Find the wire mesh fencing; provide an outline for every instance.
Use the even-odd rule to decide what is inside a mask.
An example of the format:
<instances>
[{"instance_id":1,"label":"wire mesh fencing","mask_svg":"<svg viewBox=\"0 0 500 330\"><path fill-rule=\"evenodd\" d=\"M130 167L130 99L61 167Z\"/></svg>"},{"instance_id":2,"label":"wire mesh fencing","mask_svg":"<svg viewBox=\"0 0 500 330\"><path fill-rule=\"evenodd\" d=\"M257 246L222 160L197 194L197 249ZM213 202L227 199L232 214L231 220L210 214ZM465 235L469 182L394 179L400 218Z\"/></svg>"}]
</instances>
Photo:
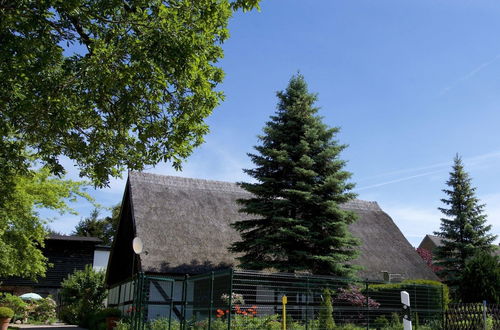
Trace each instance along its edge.
<instances>
[{"instance_id":1,"label":"wire mesh fencing","mask_svg":"<svg viewBox=\"0 0 500 330\"><path fill-rule=\"evenodd\" d=\"M409 283L386 283L340 279L334 277L232 270L227 270L189 277L165 277L140 274L130 281L111 288L108 305L120 308L129 317L133 329L169 329L174 330L201 329L283 329L283 323L287 329L302 330L315 330L326 329L334 324L337 328L353 330L362 329L401 329L402 307L400 300L400 293L403 289L410 294L414 329L438 329L442 327L444 299L442 287L434 285L421 285ZM286 306L282 303L286 296Z\"/></svg>"}]
</instances>

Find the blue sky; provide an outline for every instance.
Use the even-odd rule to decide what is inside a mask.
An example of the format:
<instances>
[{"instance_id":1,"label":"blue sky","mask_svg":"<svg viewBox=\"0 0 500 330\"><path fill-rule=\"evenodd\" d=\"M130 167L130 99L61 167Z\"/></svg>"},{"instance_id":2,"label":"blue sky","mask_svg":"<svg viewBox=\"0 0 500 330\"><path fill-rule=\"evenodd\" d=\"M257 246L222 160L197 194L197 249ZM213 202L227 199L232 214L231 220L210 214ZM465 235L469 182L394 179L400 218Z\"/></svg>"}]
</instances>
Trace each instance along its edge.
<instances>
[{"instance_id":1,"label":"blue sky","mask_svg":"<svg viewBox=\"0 0 500 330\"><path fill-rule=\"evenodd\" d=\"M264 124L276 109L276 91L284 89L290 77L299 70L307 80L310 90L319 94L320 113L329 126L341 126L340 142L350 144L342 156L348 163L359 198L376 201L393 219L411 243L417 246L424 235L440 228L440 214L438 210L454 155L458 152L463 157L466 169L471 174L479 198L484 202L494 234L500 234L500 183L498 171L500 167L500 38L500 2L475 0L343 1L263 0L261 12L238 13L230 23L231 39L224 44L225 58L219 63L226 73L225 82L220 86L227 96L225 101L208 120L211 130L204 143L185 163L183 172L176 172L166 163L147 170L155 173L229 181L249 180L241 169L253 167L245 153L252 151ZM121 202L126 174L122 180L112 180L110 188L92 192L96 200L107 207ZM80 218L90 214L91 205L82 201L75 206L80 216L56 216L51 225L55 230L70 233ZM71 162L67 161L70 177L77 177Z\"/></svg>"}]
</instances>

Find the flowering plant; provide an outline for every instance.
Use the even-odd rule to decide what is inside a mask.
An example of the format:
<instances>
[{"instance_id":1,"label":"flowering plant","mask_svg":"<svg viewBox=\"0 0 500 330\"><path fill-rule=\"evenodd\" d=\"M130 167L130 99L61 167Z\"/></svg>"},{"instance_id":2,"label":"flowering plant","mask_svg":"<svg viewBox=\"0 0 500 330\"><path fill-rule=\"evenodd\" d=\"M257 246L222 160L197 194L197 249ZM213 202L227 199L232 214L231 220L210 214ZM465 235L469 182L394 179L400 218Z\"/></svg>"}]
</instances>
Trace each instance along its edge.
<instances>
[{"instance_id":1,"label":"flowering plant","mask_svg":"<svg viewBox=\"0 0 500 330\"><path fill-rule=\"evenodd\" d=\"M245 304L245 302L243 296L243 295L232 292L231 295L225 293L221 295L222 302L223 300L225 304L230 305L240 304L241 305Z\"/></svg>"},{"instance_id":2,"label":"flowering plant","mask_svg":"<svg viewBox=\"0 0 500 330\"><path fill-rule=\"evenodd\" d=\"M380 305L380 303L362 294L359 288L350 284L348 288L340 288L339 293L334 301L341 302L346 302L353 306L366 307L367 305L371 308L378 308Z\"/></svg>"},{"instance_id":3,"label":"flowering plant","mask_svg":"<svg viewBox=\"0 0 500 330\"><path fill-rule=\"evenodd\" d=\"M432 270L433 272L437 272L443 269L443 267L435 265L434 263L433 256L432 252L426 249L422 248L417 248L416 251L425 262Z\"/></svg>"},{"instance_id":4,"label":"flowering plant","mask_svg":"<svg viewBox=\"0 0 500 330\"><path fill-rule=\"evenodd\" d=\"M257 313L257 306L253 306L248 308L241 308L238 304L234 306L235 313L239 315L252 317L256 315ZM216 309L216 316L217 318L221 318L228 314L229 314L229 310Z\"/></svg>"}]
</instances>

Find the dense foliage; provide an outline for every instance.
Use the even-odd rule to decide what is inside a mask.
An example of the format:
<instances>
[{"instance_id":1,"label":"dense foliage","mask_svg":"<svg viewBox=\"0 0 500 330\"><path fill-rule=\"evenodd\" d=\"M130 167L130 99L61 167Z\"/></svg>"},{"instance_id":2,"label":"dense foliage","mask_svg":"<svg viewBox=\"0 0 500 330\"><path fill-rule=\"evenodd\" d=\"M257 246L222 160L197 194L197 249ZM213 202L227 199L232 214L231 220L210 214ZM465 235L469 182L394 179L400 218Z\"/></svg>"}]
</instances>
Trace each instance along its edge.
<instances>
[{"instance_id":1,"label":"dense foliage","mask_svg":"<svg viewBox=\"0 0 500 330\"><path fill-rule=\"evenodd\" d=\"M22 319L25 317L27 310L28 304L21 299L20 297L7 293L1 293L0 296L0 306L5 307L7 307L13 310L14 314L13 318L15 319L13 320Z\"/></svg>"},{"instance_id":2,"label":"dense foliage","mask_svg":"<svg viewBox=\"0 0 500 330\"><path fill-rule=\"evenodd\" d=\"M465 268L467 260L480 251L490 252L493 249L491 244L497 237L489 233L491 229L491 225L486 225L486 215L483 213L484 207L475 196L475 192L476 188L472 187L469 175L464 169L461 159L457 154L454 160L454 164L447 184L449 188L442 191L449 197L441 199L445 206L438 209L445 215L441 220L440 231L434 233L442 238L442 245L437 247L435 251L436 265L442 267L437 273L459 297L462 289L460 279Z\"/></svg>"},{"instance_id":3,"label":"dense foliage","mask_svg":"<svg viewBox=\"0 0 500 330\"><path fill-rule=\"evenodd\" d=\"M26 150L50 168L53 174L63 173L60 155L64 155L77 163L81 175L91 178L96 185L106 185L110 176L118 176L125 167L136 170L170 159L176 168L201 142L208 129L204 120L220 102L224 95L216 88L225 74L216 64L223 56L222 44L229 36L227 25L234 10L241 8L245 10L257 7L259 0L66 0L26 1L2 1L0 8L0 123L0 174L13 174L21 168L28 169Z\"/></svg>"},{"instance_id":4,"label":"dense foliage","mask_svg":"<svg viewBox=\"0 0 500 330\"><path fill-rule=\"evenodd\" d=\"M83 326L87 326L91 317L103 308L103 303L107 295L107 291L105 287L105 273L101 271L94 271L91 265L87 265L84 270L76 271L62 282L62 288L60 294L64 307L61 313L62 320L71 324L77 324Z\"/></svg>"},{"instance_id":5,"label":"dense foliage","mask_svg":"<svg viewBox=\"0 0 500 330\"><path fill-rule=\"evenodd\" d=\"M500 304L500 258L489 253L482 252L478 252L475 256L467 260L466 264L461 276L460 291L460 297L463 302L481 302L484 300L491 304Z\"/></svg>"},{"instance_id":6,"label":"dense foliage","mask_svg":"<svg viewBox=\"0 0 500 330\"><path fill-rule=\"evenodd\" d=\"M14 311L11 309L7 307L0 307L0 318L12 318L14 315Z\"/></svg>"},{"instance_id":7,"label":"dense foliage","mask_svg":"<svg viewBox=\"0 0 500 330\"><path fill-rule=\"evenodd\" d=\"M451 300L450 301L449 289L446 284L444 284L438 281L428 280L405 280L399 283L375 284L369 284L367 295L368 293L374 300L383 301L388 297L398 295L400 291L406 291L415 293L421 296L428 297L428 308L438 310L442 309L443 307L446 309ZM414 303L415 295L410 295L412 306ZM394 305L399 306L399 301L398 299Z\"/></svg>"},{"instance_id":8,"label":"dense foliage","mask_svg":"<svg viewBox=\"0 0 500 330\"><path fill-rule=\"evenodd\" d=\"M0 307L7 307L14 311L13 312L12 321L23 320L29 323L41 323L45 324L55 322L56 320L56 303L51 296L37 300L27 301L23 301L20 297L6 293L0 293Z\"/></svg>"},{"instance_id":9,"label":"dense foliage","mask_svg":"<svg viewBox=\"0 0 500 330\"><path fill-rule=\"evenodd\" d=\"M73 235L80 236L91 237L95 237L99 238L104 242L102 243L110 246L117 230L118 226L121 204L113 206L111 215L103 218L99 218L99 211L97 208L93 210L89 217L83 219L78 223L73 232Z\"/></svg>"},{"instance_id":10,"label":"dense foliage","mask_svg":"<svg viewBox=\"0 0 500 330\"><path fill-rule=\"evenodd\" d=\"M332 294L330 289L327 288L323 290L321 308L319 312L318 319L323 328L327 330L335 330L335 323L333 315Z\"/></svg>"},{"instance_id":11,"label":"dense foliage","mask_svg":"<svg viewBox=\"0 0 500 330\"><path fill-rule=\"evenodd\" d=\"M0 276L19 276L27 278L34 278L44 275L47 267L47 260L40 249L44 244L46 233L44 226L47 222L39 216L37 209L49 209L64 213L76 213L70 208L68 203L73 201L80 196L90 200L89 196L83 191L84 183L51 176L48 168L42 168L29 174L16 176L10 188L9 198L0 206Z\"/></svg>"},{"instance_id":12,"label":"dense foliage","mask_svg":"<svg viewBox=\"0 0 500 330\"><path fill-rule=\"evenodd\" d=\"M262 143L255 147L257 153L249 155L256 168L244 171L254 179L256 183L241 183L242 188L253 194L253 198L240 200L243 212L256 217L252 219L236 222L233 226L241 235L242 241L234 243L230 250L242 254L239 258L241 268L262 270L266 268L289 272L308 270L316 274L326 274L346 277L354 274L354 267L347 262L357 255L356 247L359 242L349 233L348 226L357 219L354 212L341 209L340 205L353 199L355 194L350 192L354 185L347 182L351 174L343 169L346 162L339 158L339 154L347 146L339 144L334 138L340 128L328 128L317 115L318 109L314 105L317 98L315 94L309 93L303 75L293 76L286 90L277 93L279 101L277 111L264 128L264 135L258 137Z\"/></svg>"}]
</instances>

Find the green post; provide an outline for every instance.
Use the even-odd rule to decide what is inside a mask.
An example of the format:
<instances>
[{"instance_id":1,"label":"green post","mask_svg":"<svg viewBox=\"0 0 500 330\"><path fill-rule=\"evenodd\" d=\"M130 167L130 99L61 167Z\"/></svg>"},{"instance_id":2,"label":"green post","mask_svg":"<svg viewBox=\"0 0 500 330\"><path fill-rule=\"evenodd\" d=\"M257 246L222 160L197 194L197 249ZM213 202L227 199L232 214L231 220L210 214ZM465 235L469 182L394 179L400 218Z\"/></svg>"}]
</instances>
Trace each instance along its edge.
<instances>
[{"instance_id":1,"label":"green post","mask_svg":"<svg viewBox=\"0 0 500 330\"><path fill-rule=\"evenodd\" d=\"M414 299L415 321L415 329L418 329L419 324L418 326L419 321L417 316L418 310L417 299L418 301L417 292L416 288L417 289L416 285L414 285Z\"/></svg>"},{"instance_id":2,"label":"green post","mask_svg":"<svg viewBox=\"0 0 500 330\"><path fill-rule=\"evenodd\" d=\"M182 297L183 303L182 317L181 324L181 330L184 330L186 326L186 319L187 299L187 283L188 275L185 275L185 277L183 283Z\"/></svg>"},{"instance_id":3,"label":"green post","mask_svg":"<svg viewBox=\"0 0 500 330\"><path fill-rule=\"evenodd\" d=\"M137 330L137 308L141 299L141 293L139 288L140 286L139 280L140 282L139 274L136 274L136 276L132 278L131 284L132 282L134 286L134 298L132 302L131 319L132 327Z\"/></svg>"},{"instance_id":4,"label":"green post","mask_svg":"<svg viewBox=\"0 0 500 330\"><path fill-rule=\"evenodd\" d=\"M141 302L140 316L141 318L141 329L145 329L148 320L149 298L150 281L149 278L142 273L143 282L142 285L143 294L143 298Z\"/></svg>"},{"instance_id":5,"label":"green post","mask_svg":"<svg viewBox=\"0 0 500 330\"><path fill-rule=\"evenodd\" d=\"M210 286L209 305L209 311L208 326L208 330L212 329L211 328L212 317L213 309L213 296L214 278L214 273L212 270L210 278Z\"/></svg>"},{"instance_id":6,"label":"green post","mask_svg":"<svg viewBox=\"0 0 500 330\"><path fill-rule=\"evenodd\" d=\"M118 287L118 295L117 306L119 309L120 305L121 291L121 284L119 284Z\"/></svg>"},{"instance_id":7,"label":"green post","mask_svg":"<svg viewBox=\"0 0 500 330\"><path fill-rule=\"evenodd\" d=\"M230 285L229 294L230 300L229 298L229 302L228 325L228 330L230 330L231 326L232 305L232 300L233 282L233 275L234 271L232 267L230 270Z\"/></svg>"},{"instance_id":8,"label":"green post","mask_svg":"<svg viewBox=\"0 0 500 330\"><path fill-rule=\"evenodd\" d=\"M134 327L135 329L136 323L136 307L137 307L140 300L140 292L138 288L139 286L139 279L137 275L133 276L130 282L134 285L134 296L132 301L131 320L132 327Z\"/></svg>"},{"instance_id":9,"label":"green post","mask_svg":"<svg viewBox=\"0 0 500 330\"><path fill-rule=\"evenodd\" d=\"M306 298L306 313L305 320L306 330L308 330L308 322L309 304L309 277L307 277L307 281Z\"/></svg>"},{"instance_id":10,"label":"green post","mask_svg":"<svg viewBox=\"0 0 500 330\"><path fill-rule=\"evenodd\" d=\"M136 306L135 307L134 317L136 326L135 329L143 329L144 324L143 323L142 313L142 309L144 297L144 292L143 284L144 280L142 272L138 272L138 281L137 285L139 293L139 298Z\"/></svg>"},{"instance_id":11,"label":"green post","mask_svg":"<svg viewBox=\"0 0 500 330\"><path fill-rule=\"evenodd\" d=\"M365 284L366 300L367 318L367 322L366 329L369 330L370 319L369 312L370 312L369 305L369 285L367 280L365 280Z\"/></svg>"},{"instance_id":12,"label":"green post","mask_svg":"<svg viewBox=\"0 0 500 330\"><path fill-rule=\"evenodd\" d=\"M444 299L444 286L442 283L441 288L441 295L442 319L442 328L444 329L446 325L446 315Z\"/></svg>"},{"instance_id":13,"label":"green post","mask_svg":"<svg viewBox=\"0 0 500 330\"><path fill-rule=\"evenodd\" d=\"M171 284L170 301L171 299L170 303L169 318L169 330L171 330L171 321L172 317L173 303L174 299L173 298L175 281L171 281L170 284Z\"/></svg>"}]
</instances>

